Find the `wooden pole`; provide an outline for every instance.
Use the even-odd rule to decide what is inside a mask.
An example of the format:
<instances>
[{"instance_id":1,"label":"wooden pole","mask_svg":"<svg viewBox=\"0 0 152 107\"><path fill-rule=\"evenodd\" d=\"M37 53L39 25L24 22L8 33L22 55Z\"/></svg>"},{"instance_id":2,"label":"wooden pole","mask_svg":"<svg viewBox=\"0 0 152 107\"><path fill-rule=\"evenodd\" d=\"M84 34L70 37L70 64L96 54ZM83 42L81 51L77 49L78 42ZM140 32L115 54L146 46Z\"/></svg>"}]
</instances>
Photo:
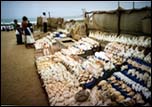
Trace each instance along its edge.
<instances>
[{"instance_id":1,"label":"wooden pole","mask_svg":"<svg viewBox=\"0 0 152 107\"><path fill-rule=\"evenodd\" d=\"M50 19L50 12L48 12L49 16Z\"/></svg>"},{"instance_id":2,"label":"wooden pole","mask_svg":"<svg viewBox=\"0 0 152 107\"><path fill-rule=\"evenodd\" d=\"M118 0L118 9L120 6L120 2Z\"/></svg>"},{"instance_id":3,"label":"wooden pole","mask_svg":"<svg viewBox=\"0 0 152 107\"><path fill-rule=\"evenodd\" d=\"M133 0L133 10L134 8L134 7L135 3L134 5L135 2Z\"/></svg>"}]
</instances>

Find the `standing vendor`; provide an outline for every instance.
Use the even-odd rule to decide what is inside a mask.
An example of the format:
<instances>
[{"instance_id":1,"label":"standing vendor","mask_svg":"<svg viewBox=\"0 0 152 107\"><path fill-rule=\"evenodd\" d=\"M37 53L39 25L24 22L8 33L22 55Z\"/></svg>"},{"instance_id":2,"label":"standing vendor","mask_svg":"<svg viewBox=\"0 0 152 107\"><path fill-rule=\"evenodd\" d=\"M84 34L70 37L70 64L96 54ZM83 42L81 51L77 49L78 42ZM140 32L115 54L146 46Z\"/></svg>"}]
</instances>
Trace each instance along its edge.
<instances>
[{"instance_id":1,"label":"standing vendor","mask_svg":"<svg viewBox=\"0 0 152 107\"><path fill-rule=\"evenodd\" d=\"M47 31L47 19L46 14L47 13L43 12L42 23L43 21L43 32L46 33Z\"/></svg>"}]
</instances>

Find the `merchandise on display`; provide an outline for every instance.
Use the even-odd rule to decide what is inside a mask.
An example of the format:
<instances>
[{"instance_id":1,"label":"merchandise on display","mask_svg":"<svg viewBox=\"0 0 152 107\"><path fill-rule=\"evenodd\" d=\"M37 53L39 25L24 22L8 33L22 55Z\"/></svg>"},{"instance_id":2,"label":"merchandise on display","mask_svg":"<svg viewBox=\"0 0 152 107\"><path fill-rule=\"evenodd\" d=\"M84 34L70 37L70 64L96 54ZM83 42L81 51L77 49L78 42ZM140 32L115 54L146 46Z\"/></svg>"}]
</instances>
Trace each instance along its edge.
<instances>
[{"instance_id":1,"label":"merchandise on display","mask_svg":"<svg viewBox=\"0 0 152 107\"><path fill-rule=\"evenodd\" d=\"M83 38L76 42L71 46L66 49L62 49L61 52L65 54L70 55L74 54L75 55L84 54L86 50L87 51L90 50L94 48L99 47L99 43L96 41L90 38L86 37L87 38Z\"/></svg>"},{"instance_id":2,"label":"merchandise on display","mask_svg":"<svg viewBox=\"0 0 152 107\"><path fill-rule=\"evenodd\" d=\"M141 48L141 45L135 43L129 42L126 45L127 39L122 40L122 38L115 38L115 35L112 40L114 41L107 44L103 50L97 51L91 55L89 55L85 58L77 55L81 54L85 54L87 50L92 50L100 46L99 42L88 37L82 38L74 43L73 45L59 51L51 55L43 56L36 58L36 65L39 73L43 81L46 92L47 92L50 105L56 105L54 106L61 105L72 106L76 105L80 106L84 105L93 106L106 106L113 105L111 106L120 105L127 106L150 105L151 95L151 57L150 59L151 52L146 52L146 48ZM149 39L142 39L141 40L139 36L140 41L144 43L144 46L151 46L144 41L149 41ZM102 34L102 40L109 40L104 38ZM136 42L139 40L134 38ZM121 40L118 43L117 40ZM108 34L105 35L108 36Z\"/></svg>"},{"instance_id":3,"label":"merchandise on display","mask_svg":"<svg viewBox=\"0 0 152 107\"><path fill-rule=\"evenodd\" d=\"M43 49L43 45L44 43L48 43L49 45L50 46L51 46L57 42L56 39L64 38L68 36L64 33L60 31L56 32L51 32L53 33L50 32L46 35L47 36L37 40L34 45L36 50L41 49Z\"/></svg>"},{"instance_id":4,"label":"merchandise on display","mask_svg":"<svg viewBox=\"0 0 152 107\"><path fill-rule=\"evenodd\" d=\"M97 32L90 31L89 36L90 37L94 38L98 40L104 41L115 42L119 42L124 44L133 45L141 46L146 47L151 47L151 37L144 36L140 36L138 37L134 35L124 34L120 34L118 37L116 33L111 33L96 31Z\"/></svg>"}]
</instances>

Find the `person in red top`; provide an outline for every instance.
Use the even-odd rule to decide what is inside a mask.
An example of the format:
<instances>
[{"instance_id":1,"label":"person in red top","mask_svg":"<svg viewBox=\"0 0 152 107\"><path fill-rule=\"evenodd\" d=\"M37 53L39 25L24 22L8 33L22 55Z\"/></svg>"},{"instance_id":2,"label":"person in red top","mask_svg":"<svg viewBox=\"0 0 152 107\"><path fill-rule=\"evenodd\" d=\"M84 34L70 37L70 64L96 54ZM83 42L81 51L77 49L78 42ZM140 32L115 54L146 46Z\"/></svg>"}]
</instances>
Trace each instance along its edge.
<instances>
[{"instance_id":1,"label":"person in red top","mask_svg":"<svg viewBox=\"0 0 152 107\"><path fill-rule=\"evenodd\" d=\"M32 33L29 27L28 26L28 18L25 16L23 16L22 21L22 26L25 37L25 44L26 48L33 47L33 44L35 41L33 37Z\"/></svg>"}]
</instances>

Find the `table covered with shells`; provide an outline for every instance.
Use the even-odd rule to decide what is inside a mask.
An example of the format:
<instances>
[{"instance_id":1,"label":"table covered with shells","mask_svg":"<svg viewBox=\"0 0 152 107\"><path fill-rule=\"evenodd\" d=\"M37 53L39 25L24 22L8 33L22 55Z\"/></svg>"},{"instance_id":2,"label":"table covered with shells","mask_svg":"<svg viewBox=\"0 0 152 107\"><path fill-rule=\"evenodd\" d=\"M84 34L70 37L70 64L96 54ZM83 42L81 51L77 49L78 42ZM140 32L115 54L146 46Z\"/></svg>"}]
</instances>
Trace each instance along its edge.
<instances>
[{"instance_id":1,"label":"table covered with shells","mask_svg":"<svg viewBox=\"0 0 152 107\"><path fill-rule=\"evenodd\" d=\"M118 42L109 42L102 51L98 50L91 55L88 55L84 58L77 55L84 53L88 50L99 45L95 40L88 38L82 38L71 46L56 52L51 55L36 57L36 64L39 75L43 82L43 85L47 93L50 106L72 106L76 105L81 106L85 105L92 106L132 106L147 105L151 105L151 56L150 58L151 52L149 51L145 53L146 49L142 48L140 50L139 46L130 43L129 45L124 43ZM111 74L105 78L105 74ZM145 43L145 46L149 45Z\"/></svg>"}]
</instances>

